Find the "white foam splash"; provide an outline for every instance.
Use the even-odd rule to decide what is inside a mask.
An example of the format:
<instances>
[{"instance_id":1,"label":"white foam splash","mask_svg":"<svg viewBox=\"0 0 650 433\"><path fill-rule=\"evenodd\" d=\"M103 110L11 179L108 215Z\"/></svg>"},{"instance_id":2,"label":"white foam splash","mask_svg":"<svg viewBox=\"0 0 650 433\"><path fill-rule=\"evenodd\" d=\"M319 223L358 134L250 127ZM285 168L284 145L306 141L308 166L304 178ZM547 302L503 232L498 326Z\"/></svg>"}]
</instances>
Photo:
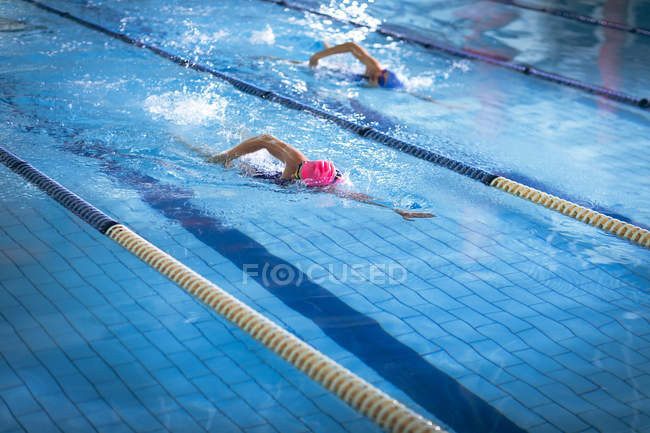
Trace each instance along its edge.
<instances>
[{"instance_id":1,"label":"white foam splash","mask_svg":"<svg viewBox=\"0 0 650 433\"><path fill-rule=\"evenodd\" d=\"M146 98L144 102L144 108L157 119L161 118L179 125L200 125L217 121L223 121L225 114L225 109L227 105L226 99L212 91L212 87L208 87L203 93L189 92L185 89L182 91L176 91L164 93L160 95L152 95Z\"/></svg>"},{"instance_id":2,"label":"white foam splash","mask_svg":"<svg viewBox=\"0 0 650 433\"><path fill-rule=\"evenodd\" d=\"M275 41L275 36L272 29L268 23L265 29L257 31L252 31L252 35L249 40L252 44L261 44L274 45Z\"/></svg>"}]
</instances>

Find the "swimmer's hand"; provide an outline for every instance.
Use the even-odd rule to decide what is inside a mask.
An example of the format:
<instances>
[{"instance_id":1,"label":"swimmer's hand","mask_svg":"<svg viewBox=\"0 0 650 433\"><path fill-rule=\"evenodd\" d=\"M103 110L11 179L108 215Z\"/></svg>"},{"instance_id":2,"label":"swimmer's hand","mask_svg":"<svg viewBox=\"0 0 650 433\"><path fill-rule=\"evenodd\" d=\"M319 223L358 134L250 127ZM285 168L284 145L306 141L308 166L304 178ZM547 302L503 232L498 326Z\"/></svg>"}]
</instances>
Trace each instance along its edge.
<instances>
[{"instance_id":1,"label":"swimmer's hand","mask_svg":"<svg viewBox=\"0 0 650 433\"><path fill-rule=\"evenodd\" d=\"M405 220L409 221L413 221L413 218L428 218L437 217L434 214L425 212L415 212L397 209L393 209L396 213L402 216Z\"/></svg>"},{"instance_id":2,"label":"swimmer's hand","mask_svg":"<svg viewBox=\"0 0 650 433\"><path fill-rule=\"evenodd\" d=\"M217 154L213 155L207 158L207 162L215 163L220 164L227 168L232 167L233 165L233 159L227 151Z\"/></svg>"},{"instance_id":3,"label":"swimmer's hand","mask_svg":"<svg viewBox=\"0 0 650 433\"><path fill-rule=\"evenodd\" d=\"M310 57L309 64L310 67L316 67L318 64L319 58L316 53Z\"/></svg>"}]
</instances>

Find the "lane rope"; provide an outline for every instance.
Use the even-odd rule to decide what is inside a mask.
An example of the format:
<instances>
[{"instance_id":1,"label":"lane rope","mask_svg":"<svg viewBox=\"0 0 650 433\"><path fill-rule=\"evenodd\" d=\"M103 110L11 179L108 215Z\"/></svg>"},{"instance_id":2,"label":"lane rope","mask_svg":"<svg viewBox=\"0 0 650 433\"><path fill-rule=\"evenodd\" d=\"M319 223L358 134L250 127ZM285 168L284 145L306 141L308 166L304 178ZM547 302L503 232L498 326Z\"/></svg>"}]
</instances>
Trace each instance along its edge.
<instances>
[{"instance_id":1,"label":"lane rope","mask_svg":"<svg viewBox=\"0 0 650 433\"><path fill-rule=\"evenodd\" d=\"M497 177L492 182L490 186L497 188L508 193L546 207L550 209L568 216L582 222L599 228L607 232L629 241L650 249L650 232L632 224L621 221L617 219L538 190L508 179L503 177Z\"/></svg>"},{"instance_id":2,"label":"lane rope","mask_svg":"<svg viewBox=\"0 0 650 433\"><path fill-rule=\"evenodd\" d=\"M211 309L247 333L253 338L328 390L357 411L387 431L398 433L421 433L446 432L443 428L421 416L317 350L155 246L126 227L110 218L104 213L12 153L0 145L0 162L32 184L49 195L60 204L97 230L149 265Z\"/></svg>"},{"instance_id":3,"label":"lane rope","mask_svg":"<svg viewBox=\"0 0 650 433\"><path fill-rule=\"evenodd\" d=\"M391 29L389 25L372 26L350 19L342 18L300 3L286 0L260 0L295 10L325 17L329 19L348 24L361 28L366 28L372 31L404 41L459 57L480 61L552 82L577 89L612 100L646 110L650 110L650 100L646 97L635 97L619 91L588 83L536 68L530 65L504 60L465 49L457 48L433 41L420 36L405 34L403 30L396 28Z\"/></svg>"},{"instance_id":4,"label":"lane rope","mask_svg":"<svg viewBox=\"0 0 650 433\"><path fill-rule=\"evenodd\" d=\"M478 181L486 185L496 187L509 193L508 188L502 188L498 185L520 185L513 190L522 191L526 189L544 194L550 197L555 197L535 189L500 176L469 165L416 145L394 138L371 127L361 125L269 90L260 87L230 75L164 50L152 44L136 40L124 34L113 31L70 14L48 6L34 0L22 0L37 7L78 23L86 27L100 32L134 46L146 49L181 66L201 72L208 73L229 83L242 92L268 100L299 111L303 111L320 118L325 119L345 129L350 130L361 136L410 155L433 163ZM592 211L601 216L600 220L607 220L612 222L596 226L606 231L643 247L650 248L645 235L648 231L632 224L624 223L634 228L635 233L640 232L643 236L625 237L629 230L621 231L610 231L608 227L618 226L616 222L620 220ZM578 214L569 213L564 215L586 222L578 218ZM494 181L498 178L502 179L501 183ZM549 208L558 212L558 208ZM521 194L513 194L524 198ZM539 204L543 203L532 201Z\"/></svg>"},{"instance_id":5,"label":"lane rope","mask_svg":"<svg viewBox=\"0 0 650 433\"><path fill-rule=\"evenodd\" d=\"M568 10L556 8L531 5L518 2L514 0L488 0L493 2L528 10L544 13L588 24L605 27L641 35L646 36L650 36L650 30L604 19L599 19L588 16L585 16Z\"/></svg>"}]
</instances>

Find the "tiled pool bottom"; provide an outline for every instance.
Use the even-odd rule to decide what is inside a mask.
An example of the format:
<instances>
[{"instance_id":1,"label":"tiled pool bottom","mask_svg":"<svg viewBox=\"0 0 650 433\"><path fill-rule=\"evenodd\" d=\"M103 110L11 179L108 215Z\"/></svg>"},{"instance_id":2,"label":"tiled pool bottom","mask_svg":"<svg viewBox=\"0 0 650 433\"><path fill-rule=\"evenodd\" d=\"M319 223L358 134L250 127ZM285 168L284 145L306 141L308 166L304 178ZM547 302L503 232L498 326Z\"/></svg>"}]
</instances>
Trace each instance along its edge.
<instances>
[{"instance_id":1,"label":"tiled pool bottom","mask_svg":"<svg viewBox=\"0 0 650 433\"><path fill-rule=\"evenodd\" d=\"M219 432L378 432L377 427L227 322L220 319L172 283L84 223L4 167L0 167L0 184L3 190L0 206L0 432L103 432L212 431Z\"/></svg>"}]
</instances>

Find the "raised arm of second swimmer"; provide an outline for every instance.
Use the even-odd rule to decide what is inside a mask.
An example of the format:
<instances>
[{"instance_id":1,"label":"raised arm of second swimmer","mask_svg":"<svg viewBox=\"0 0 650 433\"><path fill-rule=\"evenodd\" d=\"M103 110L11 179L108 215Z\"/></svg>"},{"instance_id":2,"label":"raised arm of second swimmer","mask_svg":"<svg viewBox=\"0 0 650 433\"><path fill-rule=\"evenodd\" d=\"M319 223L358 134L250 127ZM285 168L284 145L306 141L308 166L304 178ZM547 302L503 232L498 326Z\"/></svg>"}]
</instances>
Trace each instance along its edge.
<instances>
[{"instance_id":1,"label":"raised arm of second swimmer","mask_svg":"<svg viewBox=\"0 0 650 433\"><path fill-rule=\"evenodd\" d=\"M317 66L319 60L325 57L336 54L345 53L350 53L355 56L358 60L366 66L366 75L372 79L379 76L381 74L382 68L378 61L373 57L363 48L357 44L352 42L349 42L339 45L327 48L312 55L308 64L313 67Z\"/></svg>"}]
</instances>

